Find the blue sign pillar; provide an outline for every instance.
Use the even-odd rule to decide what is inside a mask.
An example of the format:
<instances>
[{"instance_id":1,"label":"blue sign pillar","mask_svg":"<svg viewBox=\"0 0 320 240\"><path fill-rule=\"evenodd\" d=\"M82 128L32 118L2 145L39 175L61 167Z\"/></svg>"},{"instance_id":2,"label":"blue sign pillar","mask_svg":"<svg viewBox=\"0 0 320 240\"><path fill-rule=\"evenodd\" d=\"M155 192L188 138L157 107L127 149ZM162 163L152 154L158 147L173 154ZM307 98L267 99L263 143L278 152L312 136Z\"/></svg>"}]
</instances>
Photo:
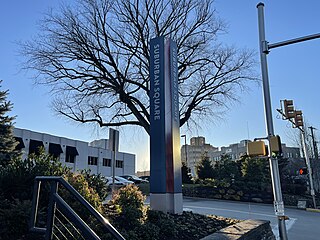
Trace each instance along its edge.
<instances>
[{"instance_id":1,"label":"blue sign pillar","mask_svg":"<svg viewBox=\"0 0 320 240\"><path fill-rule=\"evenodd\" d=\"M180 123L178 91L178 75L177 48L176 44L170 39L166 40L163 36L151 40L150 45L150 156L150 201L151 209L158 210L165 212L176 213L183 213L182 195L181 165L180 150Z\"/></svg>"}]
</instances>

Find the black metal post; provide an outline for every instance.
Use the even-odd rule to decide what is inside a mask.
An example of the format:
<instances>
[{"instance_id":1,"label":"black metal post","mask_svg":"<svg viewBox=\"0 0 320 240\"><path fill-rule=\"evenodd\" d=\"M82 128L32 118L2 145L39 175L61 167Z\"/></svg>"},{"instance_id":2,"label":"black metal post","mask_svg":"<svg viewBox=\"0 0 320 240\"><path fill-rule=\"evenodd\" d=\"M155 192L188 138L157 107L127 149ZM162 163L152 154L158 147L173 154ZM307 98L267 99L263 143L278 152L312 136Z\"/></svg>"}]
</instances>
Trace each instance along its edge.
<instances>
[{"instance_id":1,"label":"black metal post","mask_svg":"<svg viewBox=\"0 0 320 240\"><path fill-rule=\"evenodd\" d=\"M33 194L31 210L31 216L29 224L29 228L31 229L35 227L37 218L37 213L39 200L40 188L41 182L39 181L35 181L34 184Z\"/></svg>"},{"instance_id":2,"label":"black metal post","mask_svg":"<svg viewBox=\"0 0 320 240\"><path fill-rule=\"evenodd\" d=\"M47 222L46 227L47 229L45 237L46 240L50 240L52 239L53 229L55 214L56 202L55 204L54 196L57 192L58 188L58 182L56 181L51 181L50 184L50 194L47 217Z\"/></svg>"},{"instance_id":3,"label":"black metal post","mask_svg":"<svg viewBox=\"0 0 320 240\"><path fill-rule=\"evenodd\" d=\"M318 159L318 151L317 146L314 135L314 131L312 131L317 129L311 126L308 128L311 130L311 134L313 145L314 159Z\"/></svg>"}]
</instances>

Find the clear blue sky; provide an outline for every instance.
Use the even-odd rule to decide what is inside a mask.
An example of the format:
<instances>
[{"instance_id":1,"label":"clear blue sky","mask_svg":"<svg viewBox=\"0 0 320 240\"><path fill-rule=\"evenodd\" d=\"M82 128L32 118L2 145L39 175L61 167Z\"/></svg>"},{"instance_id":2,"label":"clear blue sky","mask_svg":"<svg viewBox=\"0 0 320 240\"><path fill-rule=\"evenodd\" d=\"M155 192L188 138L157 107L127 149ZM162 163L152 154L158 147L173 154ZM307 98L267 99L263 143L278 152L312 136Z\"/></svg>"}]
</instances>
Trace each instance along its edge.
<instances>
[{"instance_id":1,"label":"clear blue sky","mask_svg":"<svg viewBox=\"0 0 320 240\"><path fill-rule=\"evenodd\" d=\"M48 0L11 0L2 2L0 10L0 79L4 80L2 88L10 91L9 99L14 103L13 115L17 115L16 127L28 129L85 141L89 141L99 138L104 138L108 136L108 132L91 125L80 125L55 116L49 106L52 98L45 86L34 86L31 77L32 73L21 71L21 57L18 53L18 46L15 42L28 40L38 32L37 23L49 7L58 7L60 1ZM294 145L289 136L292 131L290 125L277 117L275 109L279 107L280 99L294 99L296 107L302 110L308 123L320 130L320 112L317 105L319 101L320 79L319 55L320 51L320 39L272 50L268 57L269 72L275 132L281 136L283 141L289 145ZM207 142L219 147L238 142L243 139L266 136L262 95L262 88L256 84L252 84L250 91L241 95L240 103L232 105L221 120L205 125L202 129L196 129L191 132L182 128L180 133L185 134L189 137L201 135L206 137ZM267 40L272 43L320 32L320 2L316 0L303 1L283 0L281 1L265 1L265 16ZM246 48L255 50L257 54L255 59L259 60L258 50L257 5L258 1L248 0L216 0L215 6L220 15L229 25L228 34L221 36L221 40L230 45L234 45L240 48ZM120 131L120 150L137 154L137 170L148 168L149 153L148 138L142 129L124 128ZM257 64L256 70L260 73L260 65Z\"/></svg>"}]
</instances>

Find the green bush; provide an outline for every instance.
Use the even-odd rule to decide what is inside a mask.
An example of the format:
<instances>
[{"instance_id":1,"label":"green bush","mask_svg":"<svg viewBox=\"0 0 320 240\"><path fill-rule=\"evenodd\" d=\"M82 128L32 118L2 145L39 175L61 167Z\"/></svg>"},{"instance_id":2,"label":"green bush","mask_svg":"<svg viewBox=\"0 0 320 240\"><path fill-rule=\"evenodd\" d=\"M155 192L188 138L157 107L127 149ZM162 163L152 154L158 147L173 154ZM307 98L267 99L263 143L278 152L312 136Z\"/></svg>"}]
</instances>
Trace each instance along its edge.
<instances>
[{"instance_id":1,"label":"green bush","mask_svg":"<svg viewBox=\"0 0 320 240\"><path fill-rule=\"evenodd\" d=\"M30 218L31 210L31 200L23 200L15 199L11 200L11 201L0 196L0 200L1 204L0 209L0 239L4 240L21 239L28 239L33 240L42 239L41 236L35 234L29 233L29 227L28 222ZM38 214L43 216L43 212L40 211Z\"/></svg>"},{"instance_id":2,"label":"green bush","mask_svg":"<svg viewBox=\"0 0 320 240\"><path fill-rule=\"evenodd\" d=\"M99 196L95 190L95 189L89 187L89 184L84 175L71 172L65 175L64 176L65 180L77 190L80 194L82 196L98 211L101 213L102 211L102 202ZM68 191L61 187L60 190L63 199L77 211L80 212L83 208L81 204L73 201L73 196L70 195Z\"/></svg>"},{"instance_id":3,"label":"green bush","mask_svg":"<svg viewBox=\"0 0 320 240\"><path fill-rule=\"evenodd\" d=\"M81 170L81 172L80 172L84 177L88 183L89 187L93 188L98 194L101 200L103 200L107 198L108 194L108 187L106 184L106 178L99 173L100 174L92 174L90 169L88 170Z\"/></svg>"},{"instance_id":4,"label":"green bush","mask_svg":"<svg viewBox=\"0 0 320 240\"><path fill-rule=\"evenodd\" d=\"M0 208L0 231L1 229L0 239L21 239L23 236L30 235L28 232L27 223L30 218L30 208L34 184L34 180L36 176L64 176L67 181L90 203L99 211L102 212L102 203L100 198L95 189L89 186L87 179L91 177L80 174L71 173L69 169L63 166L60 161L45 153L44 149L40 149L40 155L30 155L26 160L15 160L10 164L1 168L0 169L0 193L2 194ZM41 212L38 219L45 220L46 216L45 215L48 199L49 184L42 184L41 187L39 207ZM58 191L76 211L79 215L84 216L87 220L90 217L87 211L83 211L83 207L78 205L70 195L61 186ZM16 232L14 236L12 232ZM9 236L13 236L9 238L5 236ZM29 239L37 239L32 237Z\"/></svg>"},{"instance_id":5,"label":"green bush","mask_svg":"<svg viewBox=\"0 0 320 240\"><path fill-rule=\"evenodd\" d=\"M12 199L14 198L22 200L31 200L34 183L35 176L60 176L69 173L70 169L66 168L56 159L49 155L45 153L43 148L40 149L40 154L36 156L37 155L32 154L26 160L17 159L7 166L0 169L0 190L4 198L8 199Z\"/></svg>"},{"instance_id":6,"label":"green bush","mask_svg":"<svg viewBox=\"0 0 320 240\"><path fill-rule=\"evenodd\" d=\"M0 233L1 239L16 239L20 237L24 234L28 232L28 219L30 218L31 200L23 200L21 201L17 199L10 201L7 199L1 198L0 219ZM17 224L17 220L18 222L20 224Z\"/></svg>"},{"instance_id":7,"label":"green bush","mask_svg":"<svg viewBox=\"0 0 320 240\"><path fill-rule=\"evenodd\" d=\"M121 227L127 226L134 227L143 222L144 217L145 209L144 205L145 197L141 192L136 185L131 184L119 189L113 196L111 203L116 207L117 211L119 214L118 220Z\"/></svg>"}]
</instances>

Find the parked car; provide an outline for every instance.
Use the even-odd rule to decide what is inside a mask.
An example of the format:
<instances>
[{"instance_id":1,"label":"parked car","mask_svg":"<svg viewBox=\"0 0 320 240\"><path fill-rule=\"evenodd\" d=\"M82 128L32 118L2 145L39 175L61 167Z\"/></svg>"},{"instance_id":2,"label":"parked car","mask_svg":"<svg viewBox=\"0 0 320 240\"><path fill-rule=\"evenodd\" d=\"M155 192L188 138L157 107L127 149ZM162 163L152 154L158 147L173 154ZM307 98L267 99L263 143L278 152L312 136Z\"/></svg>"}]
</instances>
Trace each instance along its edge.
<instances>
[{"instance_id":1,"label":"parked car","mask_svg":"<svg viewBox=\"0 0 320 240\"><path fill-rule=\"evenodd\" d=\"M149 181L142 179L134 175L122 175L121 177L133 182L137 184L144 183L148 183Z\"/></svg>"},{"instance_id":2,"label":"parked car","mask_svg":"<svg viewBox=\"0 0 320 240\"><path fill-rule=\"evenodd\" d=\"M112 177L105 177L106 181L106 185L110 187L112 186L113 180L112 182ZM119 181L115 178L114 185L120 187L125 185L123 183Z\"/></svg>"},{"instance_id":3,"label":"parked car","mask_svg":"<svg viewBox=\"0 0 320 240\"><path fill-rule=\"evenodd\" d=\"M117 176L115 176L115 180L116 180L123 184L124 185L128 185L136 183L133 181L131 181L125 178Z\"/></svg>"},{"instance_id":4,"label":"parked car","mask_svg":"<svg viewBox=\"0 0 320 240\"><path fill-rule=\"evenodd\" d=\"M141 179L146 180L149 182L150 180L150 176L140 176Z\"/></svg>"}]
</instances>

